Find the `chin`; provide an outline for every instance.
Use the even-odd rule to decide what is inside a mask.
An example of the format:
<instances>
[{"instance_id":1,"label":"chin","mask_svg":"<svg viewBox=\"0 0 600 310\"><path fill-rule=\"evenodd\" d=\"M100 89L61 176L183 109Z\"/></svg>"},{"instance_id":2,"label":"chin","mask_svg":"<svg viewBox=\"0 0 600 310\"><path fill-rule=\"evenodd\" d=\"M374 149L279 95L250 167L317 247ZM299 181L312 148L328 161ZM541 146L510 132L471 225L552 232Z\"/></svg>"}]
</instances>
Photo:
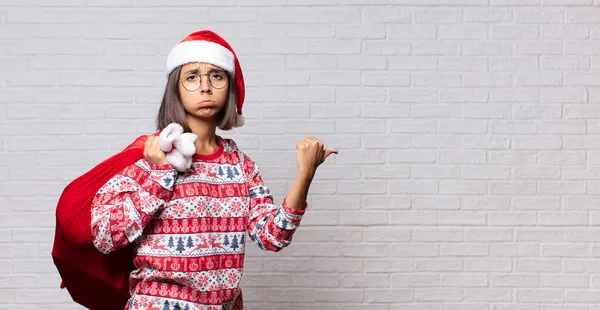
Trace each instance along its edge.
<instances>
[{"instance_id":1,"label":"chin","mask_svg":"<svg viewBox=\"0 0 600 310\"><path fill-rule=\"evenodd\" d=\"M205 122L216 122L218 114L217 112L211 112L207 114L205 113L199 112L195 112L197 113L188 113L188 115L195 119Z\"/></svg>"}]
</instances>

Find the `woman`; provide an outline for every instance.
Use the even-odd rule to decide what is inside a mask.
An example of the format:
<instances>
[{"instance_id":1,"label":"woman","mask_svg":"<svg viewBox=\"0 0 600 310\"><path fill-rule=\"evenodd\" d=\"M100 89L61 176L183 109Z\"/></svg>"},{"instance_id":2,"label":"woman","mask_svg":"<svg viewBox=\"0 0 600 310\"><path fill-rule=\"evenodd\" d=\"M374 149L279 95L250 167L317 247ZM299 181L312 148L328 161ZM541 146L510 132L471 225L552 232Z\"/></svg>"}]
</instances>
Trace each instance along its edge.
<instances>
[{"instance_id":1,"label":"woman","mask_svg":"<svg viewBox=\"0 0 600 310\"><path fill-rule=\"evenodd\" d=\"M144 157L112 177L97 193L92 203L92 219L91 226L94 245L100 252L109 253L133 243L135 268L130 277L130 298L126 309L241 309L243 304L239 284L242 276L246 233L263 250L278 251L289 245L305 211L308 190L317 168L335 149L324 150L323 143L316 138L309 137L297 142L297 176L293 186L279 206L274 205L269 189L264 185L257 164L240 150L234 141L216 135L216 128L227 130L243 125L242 108L244 97L244 85L242 72L234 52L222 38L210 31L200 31L191 34L170 51L167 62L168 80L157 120L159 132L172 123L181 125L185 131L196 135L195 145L196 151L189 169L179 173L168 160L157 135L148 136L144 146Z\"/></svg>"}]
</instances>

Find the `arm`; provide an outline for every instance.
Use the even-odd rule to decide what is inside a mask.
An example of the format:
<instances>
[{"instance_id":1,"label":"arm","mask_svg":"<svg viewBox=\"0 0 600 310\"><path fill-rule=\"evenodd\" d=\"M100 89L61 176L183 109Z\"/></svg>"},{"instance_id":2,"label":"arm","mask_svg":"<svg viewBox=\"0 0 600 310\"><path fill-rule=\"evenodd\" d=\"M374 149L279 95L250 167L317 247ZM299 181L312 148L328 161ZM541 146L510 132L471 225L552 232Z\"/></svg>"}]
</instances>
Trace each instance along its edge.
<instances>
[{"instance_id":1,"label":"arm","mask_svg":"<svg viewBox=\"0 0 600 310\"><path fill-rule=\"evenodd\" d=\"M97 249L105 254L124 247L131 243L141 235L145 226L149 223L156 211L170 199L176 175L176 171L171 164L150 164L145 159L141 159L134 164L124 169L109 180L98 192L92 202L92 216L91 227L94 244Z\"/></svg>"},{"instance_id":2,"label":"arm","mask_svg":"<svg viewBox=\"0 0 600 310\"><path fill-rule=\"evenodd\" d=\"M297 164L297 174L295 182L292 188L287 194L281 206L275 206L269 190L264 185L255 163L244 155L246 168L249 176L250 198L250 207L249 232L250 238L256 242L262 250L278 251L290 244L293 235L299 225L307 205L306 201L310 185L318 167L324 162L329 155L338 153L338 149L332 148L324 149L323 143L315 137L309 137L297 142L297 154L296 158Z\"/></svg>"},{"instance_id":3,"label":"arm","mask_svg":"<svg viewBox=\"0 0 600 310\"><path fill-rule=\"evenodd\" d=\"M294 187L286 197L281 205L277 206L273 204L273 198L269 190L264 184L256 164L246 157L246 162L249 172L248 176L249 180L248 184L250 197L250 215L248 225L248 232L251 239L256 242L260 249L278 252L290 244L293 235L296 229L299 225L306 207L307 184L295 184Z\"/></svg>"}]
</instances>

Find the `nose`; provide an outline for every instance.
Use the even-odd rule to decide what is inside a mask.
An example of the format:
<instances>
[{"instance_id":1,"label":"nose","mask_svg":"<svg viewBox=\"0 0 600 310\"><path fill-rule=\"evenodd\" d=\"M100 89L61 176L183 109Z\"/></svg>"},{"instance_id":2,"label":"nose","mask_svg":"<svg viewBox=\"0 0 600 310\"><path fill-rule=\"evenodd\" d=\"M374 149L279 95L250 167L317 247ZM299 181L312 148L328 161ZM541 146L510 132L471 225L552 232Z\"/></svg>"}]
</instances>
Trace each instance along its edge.
<instances>
[{"instance_id":1,"label":"nose","mask_svg":"<svg viewBox=\"0 0 600 310\"><path fill-rule=\"evenodd\" d=\"M200 88L199 88L201 93L209 93L209 95L212 91L212 89L209 82L209 78L208 75L202 75L204 76L200 76L201 81L200 84Z\"/></svg>"}]
</instances>

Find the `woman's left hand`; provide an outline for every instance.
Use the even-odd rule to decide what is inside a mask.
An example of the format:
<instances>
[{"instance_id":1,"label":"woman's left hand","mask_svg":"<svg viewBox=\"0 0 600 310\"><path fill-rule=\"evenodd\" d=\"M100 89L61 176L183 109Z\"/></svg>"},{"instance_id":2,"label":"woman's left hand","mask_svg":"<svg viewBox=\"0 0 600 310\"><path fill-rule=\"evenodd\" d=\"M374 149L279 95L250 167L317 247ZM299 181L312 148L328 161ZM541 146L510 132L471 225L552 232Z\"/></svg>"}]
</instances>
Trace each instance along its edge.
<instances>
[{"instance_id":1,"label":"woman's left hand","mask_svg":"<svg viewBox=\"0 0 600 310\"><path fill-rule=\"evenodd\" d=\"M318 166L324 162L328 156L334 153L337 154L338 150L334 148L330 148L324 149L324 143L315 137L308 137L301 140L296 143L297 151L297 157L296 155L298 173L305 176L312 178L314 175Z\"/></svg>"}]
</instances>

